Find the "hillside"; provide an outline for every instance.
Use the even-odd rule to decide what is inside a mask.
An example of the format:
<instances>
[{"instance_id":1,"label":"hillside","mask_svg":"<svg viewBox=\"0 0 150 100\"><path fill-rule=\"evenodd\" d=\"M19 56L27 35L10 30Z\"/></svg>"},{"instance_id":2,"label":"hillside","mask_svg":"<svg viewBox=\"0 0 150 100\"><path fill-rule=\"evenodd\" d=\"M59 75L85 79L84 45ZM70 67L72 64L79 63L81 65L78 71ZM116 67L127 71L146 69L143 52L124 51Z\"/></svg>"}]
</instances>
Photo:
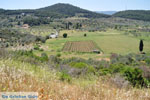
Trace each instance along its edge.
<instances>
[{"instance_id":1,"label":"hillside","mask_svg":"<svg viewBox=\"0 0 150 100\"><path fill-rule=\"evenodd\" d=\"M126 18L138 20L149 21L150 21L150 11L148 10L126 10L128 11L123 11L115 13L113 16L118 17Z\"/></svg>"},{"instance_id":2,"label":"hillside","mask_svg":"<svg viewBox=\"0 0 150 100\"><path fill-rule=\"evenodd\" d=\"M106 17L110 17L107 15L103 14L99 14L91 11L85 10L81 8L68 4L59 3L48 7L47 7L36 10L39 11L45 12L45 14L51 14L51 13L60 15L64 17L69 17L78 16L92 18L97 18Z\"/></svg>"},{"instance_id":3,"label":"hillside","mask_svg":"<svg viewBox=\"0 0 150 100\"><path fill-rule=\"evenodd\" d=\"M91 11L85 10L75 6L68 4L59 3L57 4L43 8L32 10L8 10L0 9L0 15L17 15L23 13L29 14L40 17L50 17L59 18L70 17L77 16L81 17L94 18L101 18L105 17L104 18L110 17L109 15L101 14L96 13Z\"/></svg>"}]
</instances>

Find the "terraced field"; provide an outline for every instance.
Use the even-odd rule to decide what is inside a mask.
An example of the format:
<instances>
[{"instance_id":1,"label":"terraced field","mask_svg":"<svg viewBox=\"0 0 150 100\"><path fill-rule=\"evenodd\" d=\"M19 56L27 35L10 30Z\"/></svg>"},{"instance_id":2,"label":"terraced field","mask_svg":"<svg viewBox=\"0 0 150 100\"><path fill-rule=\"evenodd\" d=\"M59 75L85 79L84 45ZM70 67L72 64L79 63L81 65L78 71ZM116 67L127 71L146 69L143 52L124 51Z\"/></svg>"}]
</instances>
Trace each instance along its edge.
<instances>
[{"instance_id":1,"label":"terraced field","mask_svg":"<svg viewBox=\"0 0 150 100\"><path fill-rule=\"evenodd\" d=\"M70 52L88 52L99 51L98 47L96 45L93 41L75 41L73 42L66 42L63 48L63 51L67 52L65 51Z\"/></svg>"}]
</instances>

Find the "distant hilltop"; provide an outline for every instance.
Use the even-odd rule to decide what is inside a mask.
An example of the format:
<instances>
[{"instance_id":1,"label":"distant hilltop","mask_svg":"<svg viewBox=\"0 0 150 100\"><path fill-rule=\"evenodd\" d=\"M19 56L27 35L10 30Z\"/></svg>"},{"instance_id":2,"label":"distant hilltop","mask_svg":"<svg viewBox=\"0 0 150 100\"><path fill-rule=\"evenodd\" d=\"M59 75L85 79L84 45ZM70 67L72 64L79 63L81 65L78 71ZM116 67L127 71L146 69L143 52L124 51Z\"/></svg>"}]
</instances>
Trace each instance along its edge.
<instances>
[{"instance_id":1,"label":"distant hilltop","mask_svg":"<svg viewBox=\"0 0 150 100\"><path fill-rule=\"evenodd\" d=\"M48 17L61 18L72 17L76 16L80 17L93 18L107 18L112 16L110 16L105 14L101 14L87 10L74 6L70 4L58 3L59 4L54 4L54 5L38 9L30 10L8 10L0 9L0 15L15 15L23 13L29 14L40 17Z\"/></svg>"},{"instance_id":2,"label":"distant hilltop","mask_svg":"<svg viewBox=\"0 0 150 100\"><path fill-rule=\"evenodd\" d=\"M95 11L95 12L104 14L111 15L115 14L117 11Z\"/></svg>"}]
</instances>

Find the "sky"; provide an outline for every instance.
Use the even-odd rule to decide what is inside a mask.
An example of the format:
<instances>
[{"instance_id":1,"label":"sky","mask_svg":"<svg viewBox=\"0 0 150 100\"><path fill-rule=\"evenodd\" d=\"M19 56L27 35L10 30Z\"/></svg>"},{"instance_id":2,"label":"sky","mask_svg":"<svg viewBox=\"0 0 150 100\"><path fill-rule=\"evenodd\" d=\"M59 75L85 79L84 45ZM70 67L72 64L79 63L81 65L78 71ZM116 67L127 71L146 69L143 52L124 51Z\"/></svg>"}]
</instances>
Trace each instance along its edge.
<instances>
[{"instance_id":1,"label":"sky","mask_svg":"<svg viewBox=\"0 0 150 100\"><path fill-rule=\"evenodd\" d=\"M7 9L33 9L40 8L52 5L58 3L68 3L79 7L82 8L93 11L114 11L131 10L150 10L150 0L0 0L0 8Z\"/></svg>"}]
</instances>

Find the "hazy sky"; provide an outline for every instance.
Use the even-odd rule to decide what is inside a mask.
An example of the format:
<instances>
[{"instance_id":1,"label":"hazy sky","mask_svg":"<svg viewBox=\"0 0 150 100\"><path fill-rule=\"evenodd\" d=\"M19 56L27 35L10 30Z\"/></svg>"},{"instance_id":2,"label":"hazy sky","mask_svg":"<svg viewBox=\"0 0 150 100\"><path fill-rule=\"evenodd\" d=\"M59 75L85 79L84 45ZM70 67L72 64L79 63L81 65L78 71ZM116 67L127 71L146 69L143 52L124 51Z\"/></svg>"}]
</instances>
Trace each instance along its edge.
<instances>
[{"instance_id":1,"label":"hazy sky","mask_svg":"<svg viewBox=\"0 0 150 100\"><path fill-rule=\"evenodd\" d=\"M76 6L86 9L94 11L117 11L124 10L135 9L133 10L137 9L141 9L150 10L150 0L0 0L0 8L7 9L34 9L48 6L58 3L69 3Z\"/></svg>"}]
</instances>

